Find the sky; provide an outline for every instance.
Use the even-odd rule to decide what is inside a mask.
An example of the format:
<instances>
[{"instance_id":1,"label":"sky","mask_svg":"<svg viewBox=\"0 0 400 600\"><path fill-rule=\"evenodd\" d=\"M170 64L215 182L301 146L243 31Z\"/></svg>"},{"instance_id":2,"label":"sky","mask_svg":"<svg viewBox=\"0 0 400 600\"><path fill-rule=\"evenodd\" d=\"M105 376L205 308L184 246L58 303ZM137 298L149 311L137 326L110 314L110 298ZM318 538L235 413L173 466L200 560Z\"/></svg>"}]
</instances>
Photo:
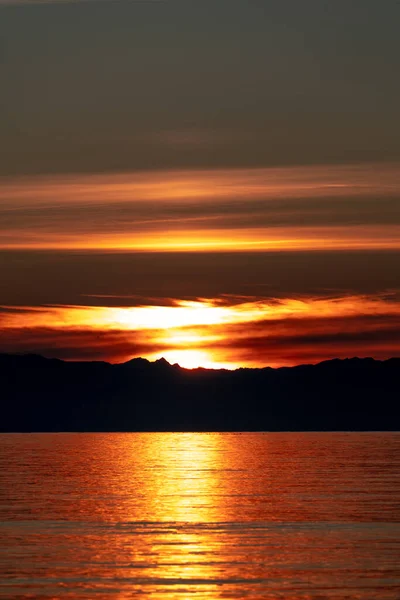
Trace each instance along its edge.
<instances>
[{"instance_id":1,"label":"sky","mask_svg":"<svg viewBox=\"0 0 400 600\"><path fill-rule=\"evenodd\" d=\"M140 355L153 360L162 356L185 367L227 368L295 365L338 357L369 356L381 359L400 355L400 83L399 1L365 0L200 0L0 0L0 352L33 352L69 360L105 360L117 363Z\"/></svg>"}]
</instances>

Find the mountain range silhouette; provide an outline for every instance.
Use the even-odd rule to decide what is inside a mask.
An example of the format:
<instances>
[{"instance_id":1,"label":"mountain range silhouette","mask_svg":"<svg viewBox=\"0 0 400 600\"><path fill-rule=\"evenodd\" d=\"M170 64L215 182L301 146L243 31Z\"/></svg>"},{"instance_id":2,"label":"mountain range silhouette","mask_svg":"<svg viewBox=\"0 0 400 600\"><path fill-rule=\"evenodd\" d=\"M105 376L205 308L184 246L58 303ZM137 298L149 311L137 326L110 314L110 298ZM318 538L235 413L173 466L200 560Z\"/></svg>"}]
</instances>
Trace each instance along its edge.
<instances>
[{"instance_id":1,"label":"mountain range silhouette","mask_svg":"<svg viewBox=\"0 0 400 600\"><path fill-rule=\"evenodd\" d=\"M370 358L335 359L317 364L291 367L250 369L244 368L233 371L204 369L186 370L163 359L153 362L139 357L119 365L102 362L70 362L33 355L0 354L1 400L0 432L89 431L327 431L400 430L400 357L381 361Z\"/></svg>"}]
</instances>

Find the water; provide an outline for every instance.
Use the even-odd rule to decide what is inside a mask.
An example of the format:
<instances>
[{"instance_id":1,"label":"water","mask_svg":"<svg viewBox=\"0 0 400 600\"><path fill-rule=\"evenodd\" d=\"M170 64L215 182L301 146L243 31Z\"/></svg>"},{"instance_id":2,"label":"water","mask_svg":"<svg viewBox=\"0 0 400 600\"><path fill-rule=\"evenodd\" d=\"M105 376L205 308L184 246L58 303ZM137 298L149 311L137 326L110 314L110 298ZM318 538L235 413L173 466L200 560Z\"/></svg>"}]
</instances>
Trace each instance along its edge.
<instances>
[{"instance_id":1,"label":"water","mask_svg":"<svg viewBox=\"0 0 400 600\"><path fill-rule=\"evenodd\" d=\"M130 598L179 599L184 600L221 598L307 600L400 600L400 433L350 433L218 434L176 433L114 434L24 434L0 435L0 598L71 598L124 600Z\"/></svg>"}]
</instances>

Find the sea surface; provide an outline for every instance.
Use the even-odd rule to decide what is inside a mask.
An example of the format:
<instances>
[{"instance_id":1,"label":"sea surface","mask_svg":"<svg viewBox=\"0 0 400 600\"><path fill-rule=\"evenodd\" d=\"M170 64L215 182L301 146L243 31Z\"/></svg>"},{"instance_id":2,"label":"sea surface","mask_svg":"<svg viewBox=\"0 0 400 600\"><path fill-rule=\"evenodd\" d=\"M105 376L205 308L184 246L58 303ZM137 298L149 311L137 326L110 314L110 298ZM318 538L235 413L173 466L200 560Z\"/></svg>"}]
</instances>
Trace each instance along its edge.
<instances>
[{"instance_id":1,"label":"sea surface","mask_svg":"<svg viewBox=\"0 0 400 600\"><path fill-rule=\"evenodd\" d=\"M145 598L173 600L238 598L242 599L329 600L400 600L400 433L114 433L106 434L0 434L0 598L77 598L91 600Z\"/></svg>"}]
</instances>

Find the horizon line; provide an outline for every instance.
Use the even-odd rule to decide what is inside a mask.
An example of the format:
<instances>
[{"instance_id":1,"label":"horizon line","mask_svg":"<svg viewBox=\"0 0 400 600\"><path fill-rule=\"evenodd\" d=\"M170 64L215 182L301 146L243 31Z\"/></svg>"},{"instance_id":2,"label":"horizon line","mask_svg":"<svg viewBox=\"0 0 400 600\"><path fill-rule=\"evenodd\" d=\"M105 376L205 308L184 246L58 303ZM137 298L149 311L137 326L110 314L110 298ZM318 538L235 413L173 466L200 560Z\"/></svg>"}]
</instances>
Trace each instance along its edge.
<instances>
[{"instance_id":1,"label":"horizon line","mask_svg":"<svg viewBox=\"0 0 400 600\"><path fill-rule=\"evenodd\" d=\"M362 356L350 356L342 358L336 357L315 362L300 363L293 365L285 365L274 367L267 365L260 367L249 367L243 366L235 367L231 369L218 367L216 368L199 366L190 368L181 366L179 363L171 363L162 356L158 359L152 360L140 356L134 357L123 362L112 362L104 360L86 360L66 359L46 356L39 353L29 352L17 352L13 353L7 352L0 352L0 359L3 357L16 357L21 358L25 357L38 358L48 361L55 361L70 364L93 364L93 363L112 366L123 366L136 361L143 361L149 365L162 364L166 364L172 368L178 368L185 371L193 371L234 372L242 370L253 371L258 371L267 369L275 371L293 369L301 367L317 366L328 363L337 362L343 363L349 361L372 361L378 363L382 363L394 360L400 360L400 355L396 356L392 356L384 359L379 359L372 356L360 357Z\"/></svg>"}]
</instances>

